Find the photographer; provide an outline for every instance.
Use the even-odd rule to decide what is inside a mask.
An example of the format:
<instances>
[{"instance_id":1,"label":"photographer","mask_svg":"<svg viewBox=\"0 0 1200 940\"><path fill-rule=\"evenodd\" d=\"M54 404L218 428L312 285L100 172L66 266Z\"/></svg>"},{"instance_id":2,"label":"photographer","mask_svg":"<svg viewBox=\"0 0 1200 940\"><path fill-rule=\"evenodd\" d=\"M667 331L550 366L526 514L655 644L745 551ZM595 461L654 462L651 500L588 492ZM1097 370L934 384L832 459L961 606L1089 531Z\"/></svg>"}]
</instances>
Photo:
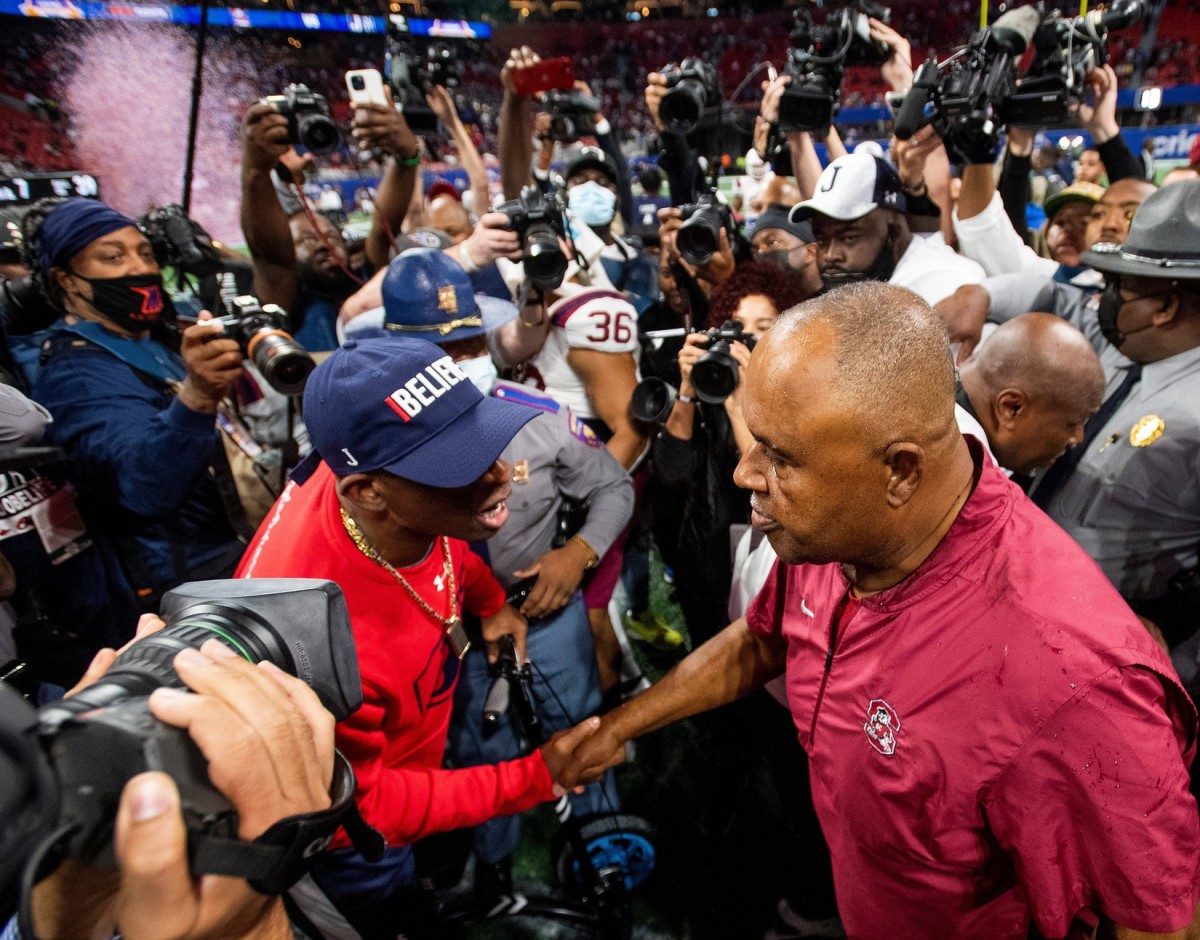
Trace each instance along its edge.
<instances>
[{"instance_id":1,"label":"photographer","mask_svg":"<svg viewBox=\"0 0 1200 940\"><path fill-rule=\"evenodd\" d=\"M288 215L281 205L272 180L273 169L286 181L291 178L280 162L291 146L288 117L269 101L259 101L248 110L242 124L242 188L241 225L254 263L255 293L265 303L276 303L290 313L298 341L311 351L328 350L337 346L334 326L338 309L364 278L350 269L344 243L337 227L301 204L301 210ZM378 148L390 156L377 191L374 216L366 248L367 259L373 266L386 266L394 236L399 233L419 169L419 142L393 103L388 90L388 105L365 104L355 107L353 137L362 150Z\"/></svg>"},{"instance_id":2,"label":"photographer","mask_svg":"<svg viewBox=\"0 0 1200 940\"><path fill-rule=\"evenodd\" d=\"M114 842L118 871L112 872L68 861L33 891L33 923L40 940L120 936L130 940L286 940L293 934L281 899L253 890L244 879L207 875L196 878L190 875L185 821L180 812L180 794L171 778L161 773L145 773L131 779L124 788L116 815ZM333 720L308 685L267 663L254 666L234 655L224 644L212 639L198 651L190 649L176 656L173 665L191 691L159 688L150 697L150 709L158 719L187 731L207 759L208 776L238 810L238 838L251 842L282 818L323 810L330 805L330 781L333 775ZM72 695L102 679L118 653L108 648L99 653ZM142 639L165 626L156 616L146 615L137 624L137 638ZM11 923L4 940L20 937Z\"/></svg>"},{"instance_id":3,"label":"photographer","mask_svg":"<svg viewBox=\"0 0 1200 940\"><path fill-rule=\"evenodd\" d=\"M35 208L25 219L26 245L49 296L67 312L54 326L44 349L33 396L55 416L46 441L65 449L84 518L94 537L120 559L123 572L109 571L109 594L93 600L102 605L111 597L136 596L143 608L156 609L161 592L183 581L228 576L242 551L245 521L215 423L220 406L241 373L242 354L237 342L221 335L224 326L201 321L182 332L179 353L154 337L164 308L162 278L149 242L132 221L100 202L75 198L42 213Z\"/></svg>"}]
</instances>

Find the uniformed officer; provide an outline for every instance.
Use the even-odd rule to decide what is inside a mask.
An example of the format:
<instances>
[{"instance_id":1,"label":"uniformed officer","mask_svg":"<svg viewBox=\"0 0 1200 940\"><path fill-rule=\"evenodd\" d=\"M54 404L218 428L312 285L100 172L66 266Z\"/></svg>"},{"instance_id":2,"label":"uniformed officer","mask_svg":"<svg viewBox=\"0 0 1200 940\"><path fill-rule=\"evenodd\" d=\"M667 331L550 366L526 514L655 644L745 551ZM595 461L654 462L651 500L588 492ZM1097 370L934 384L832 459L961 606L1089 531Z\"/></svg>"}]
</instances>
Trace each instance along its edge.
<instances>
[{"instance_id":1,"label":"uniformed officer","mask_svg":"<svg viewBox=\"0 0 1200 940\"><path fill-rule=\"evenodd\" d=\"M534 689L545 734L573 726L598 709L601 697L591 629L580 589L581 581L626 526L633 511L634 495L630 476L591 430L566 407L530 387L499 381L487 344L487 333L517 316L516 306L489 298L487 310L478 309L468 276L454 260L439 252L416 248L393 259L382 286L385 314L384 328L399 335L422 336L441 345L484 394L528 406L542 413L523 427L500 457L514 469L507 520L498 534L478 547L507 591L518 580L537 577L519 610L531 620L526 652L534 666ZM481 714L491 681L482 643L463 658L448 742L450 757L459 767L498 763L521 755L521 735L506 715L497 731L484 738ZM501 817L475 828L476 896L489 909L511 891L510 857L519 839L519 817ZM617 811L617 797L610 773L601 784L592 785L572 801L577 816ZM559 511L566 498L586 503L589 510L580 530L555 548Z\"/></svg>"},{"instance_id":2,"label":"uniformed officer","mask_svg":"<svg viewBox=\"0 0 1200 940\"><path fill-rule=\"evenodd\" d=\"M1200 489L1195 485L1200 461L1200 181L1168 186L1147 198L1134 216L1124 245L1100 243L1083 254L1083 261L1104 274L1106 286L1096 309L1104 342L1099 350L1107 381L1104 404L1086 426L1084 442L1050 469L1031 492L1032 498L1080 543L1139 614L1159 627L1173 648L1200 629L1200 589L1194 572L1200 540ZM1195 693L1196 667L1174 658Z\"/></svg>"}]
</instances>

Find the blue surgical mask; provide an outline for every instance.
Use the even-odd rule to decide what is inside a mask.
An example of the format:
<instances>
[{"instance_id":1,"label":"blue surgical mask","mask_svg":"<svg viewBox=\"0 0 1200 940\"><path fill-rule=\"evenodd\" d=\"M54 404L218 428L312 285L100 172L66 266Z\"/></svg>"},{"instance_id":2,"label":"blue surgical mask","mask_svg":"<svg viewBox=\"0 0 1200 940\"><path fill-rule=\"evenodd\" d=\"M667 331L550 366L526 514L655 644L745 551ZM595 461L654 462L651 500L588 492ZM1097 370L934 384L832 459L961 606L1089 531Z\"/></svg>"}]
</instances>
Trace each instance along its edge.
<instances>
[{"instance_id":1,"label":"blue surgical mask","mask_svg":"<svg viewBox=\"0 0 1200 940\"><path fill-rule=\"evenodd\" d=\"M744 218L743 229L744 235L748 238L753 232L759 218L759 214L748 215Z\"/></svg>"},{"instance_id":2,"label":"blue surgical mask","mask_svg":"<svg viewBox=\"0 0 1200 940\"><path fill-rule=\"evenodd\" d=\"M574 186L568 193L568 208L571 214L589 226L604 226L611 222L615 214L616 194L595 181L590 181Z\"/></svg>"},{"instance_id":3,"label":"blue surgical mask","mask_svg":"<svg viewBox=\"0 0 1200 940\"><path fill-rule=\"evenodd\" d=\"M498 377L497 368L489 354L457 362L458 367L483 395L489 395Z\"/></svg>"}]
</instances>

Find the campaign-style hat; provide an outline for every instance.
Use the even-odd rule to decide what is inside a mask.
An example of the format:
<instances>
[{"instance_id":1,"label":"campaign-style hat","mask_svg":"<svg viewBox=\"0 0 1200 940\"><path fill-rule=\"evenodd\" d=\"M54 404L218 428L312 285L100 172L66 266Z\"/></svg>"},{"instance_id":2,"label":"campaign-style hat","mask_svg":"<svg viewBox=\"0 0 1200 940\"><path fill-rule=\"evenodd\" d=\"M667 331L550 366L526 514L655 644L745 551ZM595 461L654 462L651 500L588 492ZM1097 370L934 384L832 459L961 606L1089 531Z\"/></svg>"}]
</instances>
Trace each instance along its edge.
<instances>
[{"instance_id":1,"label":"campaign-style hat","mask_svg":"<svg viewBox=\"0 0 1200 940\"><path fill-rule=\"evenodd\" d=\"M884 160L864 152L856 152L838 158L827 166L818 180L814 196L792 208L790 217L793 222L806 221L816 213L842 221L851 221L862 217L878 207L905 213L908 206L896 171Z\"/></svg>"},{"instance_id":2,"label":"campaign-style hat","mask_svg":"<svg viewBox=\"0 0 1200 940\"><path fill-rule=\"evenodd\" d=\"M480 478L489 469L519 429L535 416L538 410L484 396L439 345L417 338L388 336L346 341L310 374L304 393L304 416L314 450L337 475L384 470L406 480L442 488L465 486Z\"/></svg>"},{"instance_id":3,"label":"campaign-style hat","mask_svg":"<svg viewBox=\"0 0 1200 940\"><path fill-rule=\"evenodd\" d=\"M481 335L513 320L519 312L513 303L485 295L476 296L469 277L458 263L441 251L432 248L418 247L407 250L392 260L381 285L385 314L383 327L390 332L409 335L440 343Z\"/></svg>"},{"instance_id":4,"label":"campaign-style hat","mask_svg":"<svg viewBox=\"0 0 1200 940\"><path fill-rule=\"evenodd\" d=\"M1200 181L1192 180L1166 186L1149 196L1137 209L1124 244L1099 243L1081 254L1081 262L1101 272L1177 280L1200 280Z\"/></svg>"},{"instance_id":5,"label":"campaign-style hat","mask_svg":"<svg viewBox=\"0 0 1200 940\"><path fill-rule=\"evenodd\" d=\"M590 146L581 148L577 154L567 163L563 178L568 181L579 172L586 169L595 169L603 173L615 184L619 183L617 168L612 159L599 147Z\"/></svg>"},{"instance_id":6,"label":"campaign-style hat","mask_svg":"<svg viewBox=\"0 0 1200 940\"><path fill-rule=\"evenodd\" d=\"M1105 188L1097 184L1082 181L1078 181L1065 187L1044 201L1043 208L1048 219L1052 219L1055 213L1069 202L1082 202L1092 206L1105 194Z\"/></svg>"}]
</instances>

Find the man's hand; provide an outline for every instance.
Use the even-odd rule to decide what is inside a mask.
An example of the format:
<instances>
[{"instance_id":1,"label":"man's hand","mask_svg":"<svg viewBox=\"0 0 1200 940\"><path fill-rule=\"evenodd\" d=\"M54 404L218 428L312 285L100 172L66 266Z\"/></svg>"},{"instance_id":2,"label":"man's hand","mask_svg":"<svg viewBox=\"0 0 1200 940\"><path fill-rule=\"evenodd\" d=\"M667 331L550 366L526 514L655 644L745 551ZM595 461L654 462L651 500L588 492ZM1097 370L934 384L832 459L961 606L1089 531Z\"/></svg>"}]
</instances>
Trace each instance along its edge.
<instances>
[{"instance_id":1,"label":"man's hand","mask_svg":"<svg viewBox=\"0 0 1200 940\"><path fill-rule=\"evenodd\" d=\"M1016 157L1029 157L1032 153L1035 136L1035 131L1030 128L1010 125L1006 128L1007 138L1007 146L1009 153Z\"/></svg>"},{"instance_id":2,"label":"man's hand","mask_svg":"<svg viewBox=\"0 0 1200 940\"><path fill-rule=\"evenodd\" d=\"M665 78L659 72L652 72L647 75L647 83L644 94L648 111L657 130L661 132L665 129L659 113L661 101L668 89Z\"/></svg>"},{"instance_id":3,"label":"man's hand","mask_svg":"<svg viewBox=\"0 0 1200 940\"><path fill-rule=\"evenodd\" d=\"M266 174L270 172L291 147L288 137L288 119L272 105L266 102L258 102L250 108L243 119L242 130L243 172L250 171Z\"/></svg>"},{"instance_id":4,"label":"man's hand","mask_svg":"<svg viewBox=\"0 0 1200 940\"><path fill-rule=\"evenodd\" d=\"M906 38L886 24L874 18L869 18L869 35L872 40L886 44L892 51L891 57L880 67L880 74L893 90L899 92L907 92L913 83L914 73L911 62L911 46Z\"/></svg>"},{"instance_id":5,"label":"man's hand","mask_svg":"<svg viewBox=\"0 0 1200 940\"><path fill-rule=\"evenodd\" d=\"M909 140L901 140L893 136L891 146L901 184L907 190L911 190L919 194L925 185L925 167L928 157L943 146L943 142L931 125L920 129Z\"/></svg>"},{"instance_id":6,"label":"man's hand","mask_svg":"<svg viewBox=\"0 0 1200 940\"><path fill-rule=\"evenodd\" d=\"M502 212L488 212L482 215L472 233L457 247L465 256L463 260L468 262L467 267L473 264L476 268L481 267L503 257L513 261L520 261L523 255L521 243L517 233L507 228L509 218Z\"/></svg>"},{"instance_id":7,"label":"man's hand","mask_svg":"<svg viewBox=\"0 0 1200 940\"><path fill-rule=\"evenodd\" d=\"M961 344L958 355L959 365L966 360L980 341L983 326L990 308L990 297L986 289L979 285L964 285L953 294L937 303L934 308L946 330L949 342Z\"/></svg>"},{"instance_id":8,"label":"man's hand","mask_svg":"<svg viewBox=\"0 0 1200 940\"><path fill-rule=\"evenodd\" d=\"M355 108L352 124L352 134L358 147L363 150L379 149L399 158L411 158L419 152L419 142L409 127L402 113L395 107L390 86L384 89L388 101L388 105L362 104Z\"/></svg>"},{"instance_id":9,"label":"man's hand","mask_svg":"<svg viewBox=\"0 0 1200 940\"><path fill-rule=\"evenodd\" d=\"M181 353L186 371L186 377L179 390L178 397L189 410L205 413L215 413L221 400L228 394L241 371L243 358L239 344L234 340L223 336L224 324L213 322L211 313L202 310L199 322L183 331Z\"/></svg>"},{"instance_id":10,"label":"man's hand","mask_svg":"<svg viewBox=\"0 0 1200 940\"><path fill-rule=\"evenodd\" d=\"M759 114L762 119L769 124L774 124L778 122L780 101L784 91L791 81L791 77L786 74L781 74L769 82L763 82L761 86L764 93L761 101Z\"/></svg>"},{"instance_id":11,"label":"man's hand","mask_svg":"<svg viewBox=\"0 0 1200 940\"><path fill-rule=\"evenodd\" d=\"M552 150L553 142L550 137L552 124L552 116L549 112L539 111L534 114L533 121L534 136L545 144L549 144Z\"/></svg>"},{"instance_id":12,"label":"man's hand","mask_svg":"<svg viewBox=\"0 0 1200 940\"><path fill-rule=\"evenodd\" d=\"M457 124L460 120L453 98L445 87L437 84L425 98L427 104L433 112L438 121L445 127L450 128Z\"/></svg>"},{"instance_id":13,"label":"man's hand","mask_svg":"<svg viewBox=\"0 0 1200 940\"><path fill-rule=\"evenodd\" d=\"M537 581L520 609L521 614L530 619L544 617L562 608L578 588L592 556L590 550L577 539L571 539L562 547L549 551L527 568L513 573L516 578L524 578L537 575Z\"/></svg>"},{"instance_id":14,"label":"man's hand","mask_svg":"<svg viewBox=\"0 0 1200 940\"><path fill-rule=\"evenodd\" d=\"M512 71L530 67L540 61L540 56L528 46L523 46L519 48L511 48L509 56L501 70L500 77L505 94L510 95L518 95L513 85L512 78Z\"/></svg>"},{"instance_id":15,"label":"man's hand","mask_svg":"<svg viewBox=\"0 0 1200 940\"><path fill-rule=\"evenodd\" d=\"M611 722L606 718L591 717L573 728L553 736L542 749L543 756L558 791L565 792L599 780L607 768L621 764L625 758L625 741L613 732Z\"/></svg>"},{"instance_id":16,"label":"man's hand","mask_svg":"<svg viewBox=\"0 0 1200 940\"><path fill-rule=\"evenodd\" d=\"M1107 64L1102 67L1091 71L1085 80L1092 93L1092 103L1081 102L1078 108L1078 118L1082 126L1090 132L1094 145L1098 146L1119 135L1120 128L1116 118L1118 79L1112 66Z\"/></svg>"},{"instance_id":17,"label":"man's hand","mask_svg":"<svg viewBox=\"0 0 1200 940\"><path fill-rule=\"evenodd\" d=\"M518 664L526 663L526 637L528 625L524 617L509 604L505 603L497 612L488 617L481 618L482 634L487 646L487 654L489 663L497 662L499 653L498 644L500 637L512 634L515 644Z\"/></svg>"}]
</instances>

